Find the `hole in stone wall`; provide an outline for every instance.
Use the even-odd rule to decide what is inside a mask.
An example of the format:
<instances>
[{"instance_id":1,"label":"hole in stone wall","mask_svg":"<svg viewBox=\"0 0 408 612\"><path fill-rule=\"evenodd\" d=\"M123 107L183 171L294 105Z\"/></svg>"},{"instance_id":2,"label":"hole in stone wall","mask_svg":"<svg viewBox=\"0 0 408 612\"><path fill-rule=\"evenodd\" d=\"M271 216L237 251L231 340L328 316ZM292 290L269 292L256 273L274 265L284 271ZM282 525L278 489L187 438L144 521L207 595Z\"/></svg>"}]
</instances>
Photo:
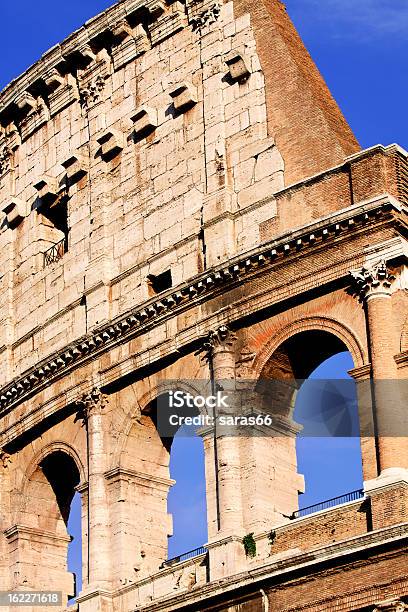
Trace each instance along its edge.
<instances>
[{"instance_id":1,"label":"hole in stone wall","mask_svg":"<svg viewBox=\"0 0 408 612\"><path fill-rule=\"evenodd\" d=\"M172 271L168 270L158 275L151 274L147 276L149 287L149 291L152 296L160 293L172 287L172 277L171 272Z\"/></svg>"}]
</instances>

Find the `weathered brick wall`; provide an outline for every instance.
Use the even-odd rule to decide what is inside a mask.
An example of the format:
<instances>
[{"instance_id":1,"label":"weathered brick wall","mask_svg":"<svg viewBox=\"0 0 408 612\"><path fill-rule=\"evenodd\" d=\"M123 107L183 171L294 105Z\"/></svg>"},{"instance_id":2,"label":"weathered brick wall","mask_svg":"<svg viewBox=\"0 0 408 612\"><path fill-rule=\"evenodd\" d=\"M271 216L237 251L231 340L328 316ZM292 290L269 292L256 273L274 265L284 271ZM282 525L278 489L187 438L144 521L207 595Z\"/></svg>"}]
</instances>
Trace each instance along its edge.
<instances>
[{"instance_id":1,"label":"weathered brick wall","mask_svg":"<svg viewBox=\"0 0 408 612\"><path fill-rule=\"evenodd\" d=\"M250 12L259 53L267 85L268 126L271 134L275 135L277 145L285 160L285 184L290 184L341 162L344 157L359 150L359 146L354 136L289 18L282 2L263 0L256 2L249 0L235 0L236 13L240 15Z\"/></svg>"}]
</instances>

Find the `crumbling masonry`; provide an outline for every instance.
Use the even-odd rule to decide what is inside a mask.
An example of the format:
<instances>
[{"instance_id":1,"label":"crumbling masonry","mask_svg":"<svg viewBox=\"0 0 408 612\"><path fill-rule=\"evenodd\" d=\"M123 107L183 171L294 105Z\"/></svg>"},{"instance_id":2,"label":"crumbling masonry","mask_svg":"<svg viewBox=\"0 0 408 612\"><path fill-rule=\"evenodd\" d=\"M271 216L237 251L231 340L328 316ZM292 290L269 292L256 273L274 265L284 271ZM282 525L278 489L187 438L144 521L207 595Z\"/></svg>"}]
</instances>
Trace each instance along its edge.
<instances>
[{"instance_id":1,"label":"crumbling masonry","mask_svg":"<svg viewBox=\"0 0 408 612\"><path fill-rule=\"evenodd\" d=\"M0 94L0 202L3 215L0 236L0 590L63 590L63 610L73 592L73 577L67 570L67 517L75 490L82 498L83 588L77 599L80 612L208 610L258 612L408 610L407 524L408 492L408 438L387 435L385 424L390 413L403 432L407 412L378 392L361 436L365 497L291 522L304 483L296 464L295 442L297 429L287 403L276 406L271 431L282 435L246 438L224 437L217 440L212 431L204 431L209 542L203 554L163 568L172 527L167 508L169 451L156 430L153 406L165 379L209 379L209 362L201 357L204 344L211 359L213 379L302 379L327 357L347 349L353 356L356 381L408 378L407 251L408 153L396 144L362 151L278 0L184 0L122 0L53 48ZM242 539L253 532L257 555L246 557Z\"/></svg>"}]
</instances>

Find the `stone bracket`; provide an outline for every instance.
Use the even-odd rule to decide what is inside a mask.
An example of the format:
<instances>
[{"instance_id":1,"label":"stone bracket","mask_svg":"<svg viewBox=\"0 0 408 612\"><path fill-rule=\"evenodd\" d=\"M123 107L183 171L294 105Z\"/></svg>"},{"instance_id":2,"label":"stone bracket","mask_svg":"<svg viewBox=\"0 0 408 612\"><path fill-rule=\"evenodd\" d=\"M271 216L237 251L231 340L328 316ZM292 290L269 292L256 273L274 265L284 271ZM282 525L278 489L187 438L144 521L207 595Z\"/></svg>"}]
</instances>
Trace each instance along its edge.
<instances>
[{"instance_id":1,"label":"stone bracket","mask_svg":"<svg viewBox=\"0 0 408 612\"><path fill-rule=\"evenodd\" d=\"M125 134L119 131L112 128L109 128L102 133L97 137L97 141L101 147L100 149L102 157L112 157L116 155L123 150L126 144L126 139Z\"/></svg>"},{"instance_id":2,"label":"stone bracket","mask_svg":"<svg viewBox=\"0 0 408 612\"><path fill-rule=\"evenodd\" d=\"M46 175L42 175L37 181L34 186L38 193L38 198L41 200L41 204L45 206L51 206L58 199L61 194L65 189L65 186L61 186L56 178Z\"/></svg>"},{"instance_id":3,"label":"stone bracket","mask_svg":"<svg viewBox=\"0 0 408 612\"><path fill-rule=\"evenodd\" d=\"M180 113L185 112L191 108L196 104L198 100L197 93L197 88L192 84L188 82L183 82L176 85L170 92L170 96L172 97L175 110Z\"/></svg>"},{"instance_id":4,"label":"stone bracket","mask_svg":"<svg viewBox=\"0 0 408 612\"><path fill-rule=\"evenodd\" d=\"M134 131L137 138L142 138L148 135L158 127L158 117L157 110L147 106L148 105L143 105L137 109L135 113L131 116L131 120L134 125Z\"/></svg>"},{"instance_id":5,"label":"stone bracket","mask_svg":"<svg viewBox=\"0 0 408 612\"><path fill-rule=\"evenodd\" d=\"M11 198L3 207L2 209L6 216L9 227L13 229L21 223L24 218L28 216L30 209L29 204L20 199L16 198Z\"/></svg>"},{"instance_id":6,"label":"stone bracket","mask_svg":"<svg viewBox=\"0 0 408 612\"><path fill-rule=\"evenodd\" d=\"M245 82L249 78L251 74L249 61L245 54L238 51L231 51L225 58L225 62L229 68L229 72L230 78L234 81L241 83Z\"/></svg>"},{"instance_id":7,"label":"stone bracket","mask_svg":"<svg viewBox=\"0 0 408 612\"><path fill-rule=\"evenodd\" d=\"M88 173L88 160L82 155L78 153L75 153L62 163L62 165L66 171L67 179L71 185L76 183Z\"/></svg>"}]
</instances>

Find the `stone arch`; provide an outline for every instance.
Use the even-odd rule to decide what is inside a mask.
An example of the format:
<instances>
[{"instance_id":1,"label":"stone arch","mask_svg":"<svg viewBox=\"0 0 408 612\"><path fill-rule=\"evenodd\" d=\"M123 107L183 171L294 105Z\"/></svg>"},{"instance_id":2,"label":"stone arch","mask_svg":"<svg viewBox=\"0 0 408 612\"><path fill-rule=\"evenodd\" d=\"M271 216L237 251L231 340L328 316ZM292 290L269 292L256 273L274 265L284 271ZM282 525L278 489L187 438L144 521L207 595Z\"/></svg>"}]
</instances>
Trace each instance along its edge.
<instances>
[{"instance_id":1,"label":"stone arch","mask_svg":"<svg viewBox=\"0 0 408 612\"><path fill-rule=\"evenodd\" d=\"M166 387L166 382L164 379L162 382L153 386L146 391L141 397L136 399L138 411L136 407L125 415L121 426L117 444L112 459L112 468L116 467L120 465L121 458L126 444L127 439L135 421L135 415L136 411L142 414L146 411L147 407L163 392L170 388L168 384ZM180 389L194 394L198 392L198 388L190 382L181 381L179 384Z\"/></svg>"},{"instance_id":2,"label":"stone arch","mask_svg":"<svg viewBox=\"0 0 408 612\"><path fill-rule=\"evenodd\" d=\"M75 449L64 441L55 441L40 450L30 461L25 471L21 495L21 503L16 517L17 523L8 536L10 543L13 547L15 558L11 558L11 568L15 564L13 575L17 576L20 584L24 584L34 589L62 591L62 603L66 605L69 598L76 595L74 577L68 570L67 565L68 546L71 540L67 528L71 505L77 486L86 481L86 471Z\"/></svg>"},{"instance_id":3,"label":"stone arch","mask_svg":"<svg viewBox=\"0 0 408 612\"><path fill-rule=\"evenodd\" d=\"M61 440L55 440L55 441L47 445L35 454L29 463L25 471L23 486L23 490L24 490L30 477L46 457L54 452L61 451L68 455L74 462L78 470L80 477L80 483L82 484L87 481L87 476L86 469L78 453L73 446Z\"/></svg>"},{"instance_id":4,"label":"stone arch","mask_svg":"<svg viewBox=\"0 0 408 612\"><path fill-rule=\"evenodd\" d=\"M303 477L298 472L298 462L296 442L298 430L293 419L296 396L302 380L307 379L314 370L329 357L344 351L350 352L355 367L361 367L365 361L365 353L361 343L352 331L336 320L328 317L314 316L290 322L271 337L265 341L255 357L253 364L253 376L257 383L256 388L260 396L259 400L263 410L270 413L282 430L287 430L283 435L275 435L269 445L265 445L263 455L267 464L274 465L273 502L280 515L289 516L298 506L298 494L304 491Z\"/></svg>"},{"instance_id":5,"label":"stone arch","mask_svg":"<svg viewBox=\"0 0 408 612\"><path fill-rule=\"evenodd\" d=\"M320 316L318 317L309 317L291 322L282 329L265 343L255 357L252 368L254 378L259 378L266 364L270 358L275 352L284 342L298 333L306 331L325 331L337 337L351 354L356 368L361 366L367 361L365 352L361 342L351 330L341 323L329 317Z\"/></svg>"},{"instance_id":6,"label":"stone arch","mask_svg":"<svg viewBox=\"0 0 408 612\"><path fill-rule=\"evenodd\" d=\"M168 544L168 537L172 535L172 518L167 509L167 500L170 487L175 483L170 477L169 465L170 461L170 449L159 435L151 410L155 401L161 394L175 385L162 380L148 388L143 394L137 397L138 383L133 384L134 390L135 404L128 409L122 420L121 429L112 462L113 466L108 475L108 491L111 507L115 508L112 529L115 541L113 546L115 582L121 584L134 581L155 573L167 558ZM192 393L198 391L192 383L181 381L178 386L184 391ZM127 550L129 554L122 554Z\"/></svg>"}]
</instances>

